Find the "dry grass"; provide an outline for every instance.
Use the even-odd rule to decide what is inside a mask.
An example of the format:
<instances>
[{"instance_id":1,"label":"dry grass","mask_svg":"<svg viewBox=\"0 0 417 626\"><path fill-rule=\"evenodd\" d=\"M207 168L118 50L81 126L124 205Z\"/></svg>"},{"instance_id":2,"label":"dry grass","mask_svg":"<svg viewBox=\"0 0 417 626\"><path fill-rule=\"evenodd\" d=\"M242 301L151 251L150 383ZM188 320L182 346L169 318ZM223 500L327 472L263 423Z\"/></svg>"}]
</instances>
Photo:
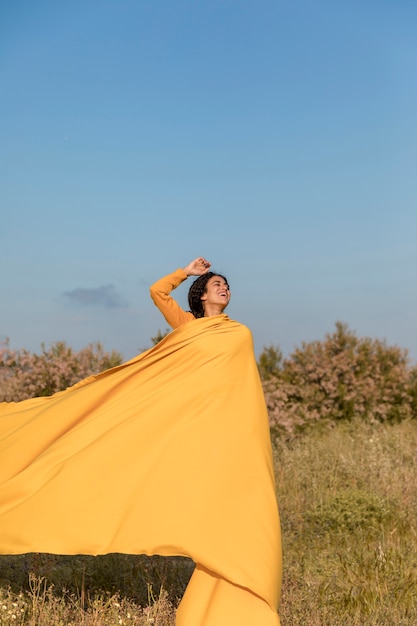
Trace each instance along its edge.
<instances>
[{"instance_id":1,"label":"dry grass","mask_svg":"<svg viewBox=\"0 0 417 626\"><path fill-rule=\"evenodd\" d=\"M193 565L190 560L176 557L170 558L110 554L100 557L77 556L73 557L41 554L30 554L18 556L4 556L0 558L0 626L22 624L33 626L135 626L173 626L175 622L175 609L192 573Z\"/></svg>"},{"instance_id":2,"label":"dry grass","mask_svg":"<svg viewBox=\"0 0 417 626\"><path fill-rule=\"evenodd\" d=\"M290 445L277 445L276 454L277 479L283 530L284 552L284 585L280 612L283 626L417 626L417 563L416 538L417 487L415 481L415 470L417 458L417 422L408 421L393 426L361 423L341 424L326 433L315 433Z\"/></svg>"},{"instance_id":3,"label":"dry grass","mask_svg":"<svg viewBox=\"0 0 417 626\"><path fill-rule=\"evenodd\" d=\"M293 442L277 442L275 464L284 540L284 582L280 611L282 626L417 626L417 488L415 480L417 457L417 421L407 421L397 424L341 423L327 431L316 430ZM192 564L186 560L110 555L103 557L53 557L45 555L0 558L0 625L63 626L98 626L137 625L174 626L175 608L192 572Z\"/></svg>"},{"instance_id":4,"label":"dry grass","mask_svg":"<svg viewBox=\"0 0 417 626\"><path fill-rule=\"evenodd\" d=\"M9 589L0 591L0 626L16 625L43 626L147 626L174 626L175 620L175 608L163 589L156 599L149 589L149 604L143 608L134 602L122 597L118 594L101 594L78 596L65 592L58 595L54 593L54 588L43 579L30 576L30 588L29 592L16 594Z\"/></svg>"}]
</instances>

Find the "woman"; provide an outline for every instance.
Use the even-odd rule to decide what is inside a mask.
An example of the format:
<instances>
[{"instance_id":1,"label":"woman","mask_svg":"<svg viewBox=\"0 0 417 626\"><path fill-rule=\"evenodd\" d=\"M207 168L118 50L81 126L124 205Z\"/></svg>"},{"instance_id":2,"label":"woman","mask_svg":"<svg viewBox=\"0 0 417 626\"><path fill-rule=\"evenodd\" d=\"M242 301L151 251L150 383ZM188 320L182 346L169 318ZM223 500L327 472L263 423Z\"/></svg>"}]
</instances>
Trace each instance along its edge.
<instances>
[{"instance_id":1,"label":"woman","mask_svg":"<svg viewBox=\"0 0 417 626\"><path fill-rule=\"evenodd\" d=\"M230 300L230 289L226 279L222 276L209 271L211 264L202 256L189 263L184 269L179 269L156 282L150 289L151 297L164 316L170 326L174 329L189 321L198 318L222 314ZM188 298L191 312L186 312L170 297L169 293L190 276L201 276L190 287Z\"/></svg>"},{"instance_id":2,"label":"woman","mask_svg":"<svg viewBox=\"0 0 417 626\"><path fill-rule=\"evenodd\" d=\"M253 351L250 330L223 314L231 295L226 279L209 273L210 264L202 257L152 285L152 297L175 330L150 350L120 366L88 378L69 389L48 398L36 398L18 403L0 403L0 551L4 553L45 552L64 554L101 554L115 552L189 556L197 564L177 613L177 626L279 626L277 607L281 572L280 534L267 415ZM189 275L199 276L190 289L190 312L184 312L168 294Z\"/></svg>"},{"instance_id":3,"label":"woman","mask_svg":"<svg viewBox=\"0 0 417 626\"><path fill-rule=\"evenodd\" d=\"M215 625L226 624L266 626L279 623L274 608L274 601L268 606L257 597L257 591L251 591L251 586L242 584L243 589L237 585L230 585L234 582L232 575L230 581L216 575L198 562L195 571L178 611L178 618L184 626L190 624L211 624ZM190 321L219 316L218 321L224 330L228 328L228 321L236 331L237 322L231 322L223 313L230 301L230 290L228 282L224 276L209 271L211 265L204 257L198 257L183 269L179 269L156 282L150 289L152 299L172 328L178 328ZM191 311L186 313L169 294L190 276L198 276L189 289L188 300ZM275 525L275 545L270 554L276 561L275 578L276 590L280 587L281 564L279 524ZM234 341L225 342L223 333L219 354L223 360L228 351L233 352ZM257 378L253 366L255 362L253 355L252 342L250 337L249 359L252 366L252 375ZM267 570L259 570L260 579L274 571L274 567L269 564ZM276 513L272 510L271 516L272 526L276 523ZM208 355L212 359L214 346L210 343ZM212 376L211 381L215 390L220 390L220 384L216 385ZM237 426L233 438L239 437L239 426ZM265 484L254 487L261 490L265 488ZM270 493L270 499L275 500L275 495ZM268 435L262 435L268 442ZM274 483L269 479L269 487ZM258 404L262 403L258 395ZM242 343L239 339L240 351ZM244 333L246 341L248 336Z\"/></svg>"}]
</instances>

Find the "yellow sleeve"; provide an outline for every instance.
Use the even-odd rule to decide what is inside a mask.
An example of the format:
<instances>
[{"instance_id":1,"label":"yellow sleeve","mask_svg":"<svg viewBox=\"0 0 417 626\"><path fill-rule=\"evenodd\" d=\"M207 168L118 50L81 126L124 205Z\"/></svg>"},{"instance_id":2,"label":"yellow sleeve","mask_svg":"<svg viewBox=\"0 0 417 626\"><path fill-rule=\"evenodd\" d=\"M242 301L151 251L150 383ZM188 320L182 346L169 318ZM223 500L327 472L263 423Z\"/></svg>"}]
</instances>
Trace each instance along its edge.
<instances>
[{"instance_id":1,"label":"yellow sleeve","mask_svg":"<svg viewBox=\"0 0 417 626\"><path fill-rule=\"evenodd\" d=\"M153 301L163 315L170 326L175 329L185 323L195 319L194 315L190 312L185 312L170 295L171 291L180 285L188 277L183 269L179 268L174 272L162 278L153 284L150 288L150 294Z\"/></svg>"}]
</instances>

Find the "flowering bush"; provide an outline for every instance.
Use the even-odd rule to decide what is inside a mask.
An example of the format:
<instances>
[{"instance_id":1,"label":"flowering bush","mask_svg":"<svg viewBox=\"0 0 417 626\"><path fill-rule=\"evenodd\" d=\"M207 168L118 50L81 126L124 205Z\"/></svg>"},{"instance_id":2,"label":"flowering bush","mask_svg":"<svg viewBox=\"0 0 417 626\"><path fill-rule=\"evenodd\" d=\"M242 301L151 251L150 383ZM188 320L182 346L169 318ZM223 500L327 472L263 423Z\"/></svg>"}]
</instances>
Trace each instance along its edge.
<instances>
[{"instance_id":1,"label":"flowering bush","mask_svg":"<svg viewBox=\"0 0 417 626\"><path fill-rule=\"evenodd\" d=\"M86 377L122 363L122 356L114 350L110 353L104 351L103 346L99 343L89 345L78 352L74 352L65 342L55 342L48 350L43 344L41 354L33 354L24 349L12 350L7 340L0 348L0 401L18 401L37 396L47 396L64 389Z\"/></svg>"},{"instance_id":2,"label":"flowering bush","mask_svg":"<svg viewBox=\"0 0 417 626\"><path fill-rule=\"evenodd\" d=\"M410 367L406 351L396 346L389 346L383 340L367 338L359 338L345 324L338 322L334 333L326 335L324 340L304 343L283 361L279 358L274 366L269 363L269 371L274 370L274 376L263 376L265 393L272 428L291 434L315 422L349 419L356 417L380 421L397 421L414 415L417 404L417 375L415 369Z\"/></svg>"}]
</instances>

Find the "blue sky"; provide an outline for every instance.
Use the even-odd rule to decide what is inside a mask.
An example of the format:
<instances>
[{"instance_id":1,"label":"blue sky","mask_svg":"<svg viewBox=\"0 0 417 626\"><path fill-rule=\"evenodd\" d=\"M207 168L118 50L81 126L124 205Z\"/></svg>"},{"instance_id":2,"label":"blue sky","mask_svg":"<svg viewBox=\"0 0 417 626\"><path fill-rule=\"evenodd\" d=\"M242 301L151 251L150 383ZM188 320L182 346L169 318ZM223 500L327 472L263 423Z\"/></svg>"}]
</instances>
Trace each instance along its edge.
<instances>
[{"instance_id":1,"label":"blue sky","mask_svg":"<svg viewBox=\"0 0 417 626\"><path fill-rule=\"evenodd\" d=\"M201 254L228 277L233 292L228 314L252 328L257 354L263 345L278 344L287 355L300 342L321 339L341 319L361 336L379 337L409 350L412 360L417 360L416 310L417 224L416 193L417 112L417 4L403 0L296 1L198 0L74 0L70 2L5 0L0 5L0 238L2 257L2 302L0 312L0 339L9 338L12 346L38 352L41 344L64 340L76 350L96 340L129 358L150 343L150 337L167 326L148 296L150 283ZM187 286L182 285L175 295L185 307Z\"/></svg>"}]
</instances>

